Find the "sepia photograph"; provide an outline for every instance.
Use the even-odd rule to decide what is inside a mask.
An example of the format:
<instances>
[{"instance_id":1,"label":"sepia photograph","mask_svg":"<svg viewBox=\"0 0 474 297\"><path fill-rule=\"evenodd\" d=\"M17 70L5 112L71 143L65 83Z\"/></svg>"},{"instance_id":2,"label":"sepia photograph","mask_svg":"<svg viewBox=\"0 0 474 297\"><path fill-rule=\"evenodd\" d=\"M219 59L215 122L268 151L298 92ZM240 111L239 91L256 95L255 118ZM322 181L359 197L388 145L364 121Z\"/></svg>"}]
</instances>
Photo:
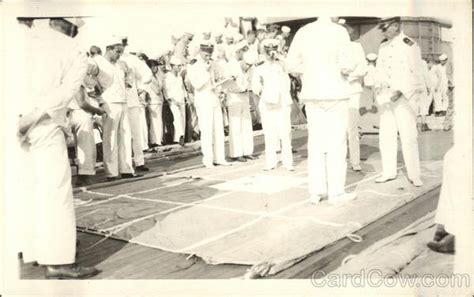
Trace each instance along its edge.
<instances>
[{"instance_id":1,"label":"sepia photograph","mask_svg":"<svg viewBox=\"0 0 474 297\"><path fill-rule=\"evenodd\" d=\"M184 3L157 2L102 4L85 1L68 6L59 2L4 3L2 49L3 103L3 213L2 295L85 295L89 285L102 294L134 296L157 293L167 285L174 288L158 296L211 296L210 290L229 284L224 295L293 295L292 286L301 286L306 295L351 288L348 294L363 294L352 290L397 288L413 297L427 291L471 297L473 280L472 129L471 3L463 1L448 3L402 1L397 5L370 2L362 5L299 2L295 5L261 2L249 4L200 2ZM245 293L240 293L241 286L260 287Z\"/></svg>"}]
</instances>

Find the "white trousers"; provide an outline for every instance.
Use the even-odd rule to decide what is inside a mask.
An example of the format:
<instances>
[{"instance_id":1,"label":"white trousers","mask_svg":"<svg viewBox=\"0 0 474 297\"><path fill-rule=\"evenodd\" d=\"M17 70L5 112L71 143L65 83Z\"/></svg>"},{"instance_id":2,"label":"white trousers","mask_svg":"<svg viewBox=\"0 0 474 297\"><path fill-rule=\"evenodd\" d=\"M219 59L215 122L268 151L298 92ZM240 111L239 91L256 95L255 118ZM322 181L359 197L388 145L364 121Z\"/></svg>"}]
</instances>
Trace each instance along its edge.
<instances>
[{"instance_id":1,"label":"white trousers","mask_svg":"<svg viewBox=\"0 0 474 297\"><path fill-rule=\"evenodd\" d=\"M170 109L173 115L174 135L174 142L179 142L180 137L185 135L186 119L186 108L184 104L180 105L170 104Z\"/></svg>"},{"instance_id":2,"label":"white trousers","mask_svg":"<svg viewBox=\"0 0 474 297\"><path fill-rule=\"evenodd\" d=\"M150 134L150 143L153 144L157 144L161 145L162 144L163 134L163 124L162 111L163 105L161 104L151 104L150 106L149 104L149 109L151 117Z\"/></svg>"},{"instance_id":3,"label":"white trousers","mask_svg":"<svg viewBox=\"0 0 474 297\"><path fill-rule=\"evenodd\" d=\"M433 100L433 95L432 91L434 90L430 90L430 94L429 94L425 91L419 95L418 106L418 115L421 116L427 116L429 113L429 109L431 104Z\"/></svg>"},{"instance_id":4,"label":"white trousers","mask_svg":"<svg viewBox=\"0 0 474 297\"><path fill-rule=\"evenodd\" d=\"M435 219L436 224L443 224L446 231L452 234L456 235L457 228L455 223L456 221L456 200L462 197L456 196L456 187L458 187L457 182L455 178L453 178L456 174L457 168L454 166L456 165L455 161L456 161L453 148L452 148L444 155L443 168L443 177L442 186L439 198Z\"/></svg>"},{"instance_id":5,"label":"white trousers","mask_svg":"<svg viewBox=\"0 0 474 297\"><path fill-rule=\"evenodd\" d=\"M380 116L379 143L382 161L383 175L387 177L397 176L397 132L399 132L401 141L403 155L409 179L420 179L420 166L417 136L417 129L416 125L417 119L417 102L413 100L409 101L403 96L395 102L381 104L379 108Z\"/></svg>"},{"instance_id":6,"label":"white trousers","mask_svg":"<svg viewBox=\"0 0 474 297\"><path fill-rule=\"evenodd\" d=\"M70 122L72 130L76 137L76 147L78 166L78 171L79 175L95 175L96 152L95 135L94 137L93 120L92 115L88 113L81 109L71 111Z\"/></svg>"},{"instance_id":7,"label":"white trousers","mask_svg":"<svg viewBox=\"0 0 474 297\"><path fill-rule=\"evenodd\" d=\"M135 166L140 166L144 165L143 140L144 142L143 135L143 131L142 126L143 122L141 120L141 107L128 107L128 116L131 134L132 143L133 159Z\"/></svg>"},{"instance_id":8,"label":"white trousers","mask_svg":"<svg viewBox=\"0 0 474 297\"><path fill-rule=\"evenodd\" d=\"M281 146L281 156L282 162L285 167L292 167L293 165L292 147L291 140L291 106L270 106L262 101L260 101L259 106L261 117L262 126L264 134L265 148L265 167L270 168L275 167L278 163L277 152Z\"/></svg>"},{"instance_id":9,"label":"white trousers","mask_svg":"<svg viewBox=\"0 0 474 297\"><path fill-rule=\"evenodd\" d=\"M223 129L222 111L221 106L211 107L213 106L196 106L198 121L201 132L201 148L203 156L203 165L210 165L213 163L221 163L225 162L224 130Z\"/></svg>"},{"instance_id":10,"label":"white trousers","mask_svg":"<svg viewBox=\"0 0 474 297\"><path fill-rule=\"evenodd\" d=\"M447 95L447 89L444 89L442 86L437 92L433 92L434 98L434 108L435 112L446 111L449 104L449 99Z\"/></svg>"},{"instance_id":11,"label":"white trousers","mask_svg":"<svg viewBox=\"0 0 474 297\"><path fill-rule=\"evenodd\" d=\"M103 105L108 114L104 119L103 117L103 141L104 163L104 167L107 177L115 177L122 173L134 173L132 162L131 136L129 120L128 119L128 109L125 103L111 103Z\"/></svg>"},{"instance_id":12,"label":"white trousers","mask_svg":"<svg viewBox=\"0 0 474 297\"><path fill-rule=\"evenodd\" d=\"M237 103L229 105L228 109L229 113L229 146L230 156L234 158L244 156L252 155L254 147L253 139L253 135L252 122L248 100L246 101L242 101L242 103ZM248 94L244 94L247 98L248 98Z\"/></svg>"},{"instance_id":13,"label":"white trousers","mask_svg":"<svg viewBox=\"0 0 474 297\"><path fill-rule=\"evenodd\" d=\"M28 258L34 258L41 265L55 265L70 264L75 262L76 244L76 226L73 196L71 182L71 174L64 134L58 126L51 122L46 122L35 127L30 134L31 145L30 150L33 162L32 166L34 173L34 204L29 206L34 209L33 213L34 235L32 240L34 256Z\"/></svg>"},{"instance_id":14,"label":"white trousers","mask_svg":"<svg viewBox=\"0 0 474 297\"><path fill-rule=\"evenodd\" d=\"M360 165L360 152L359 129L359 124L360 116L359 112L360 102L360 93L352 95L349 99L348 106L348 116L347 133L349 149L350 162L353 167Z\"/></svg>"},{"instance_id":15,"label":"white trousers","mask_svg":"<svg viewBox=\"0 0 474 297\"><path fill-rule=\"evenodd\" d=\"M142 147L142 151L145 150L149 149L148 144L149 138L147 121L146 120L146 109L144 106L140 106L140 124L142 132L141 134L142 138L141 139Z\"/></svg>"},{"instance_id":16,"label":"white trousers","mask_svg":"<svg viewBox=\"0 0 474 297\"><path fill-rule=\"evenodd\" d=\"M347 166L346 161L347 147L346 142L349 100L314 101L306 103L306 111L308 123L308 174L309 194L323 195L327 193L329 197L337 196L345 192L344 188L345 184Z\"/></svg>"}]
</instances>

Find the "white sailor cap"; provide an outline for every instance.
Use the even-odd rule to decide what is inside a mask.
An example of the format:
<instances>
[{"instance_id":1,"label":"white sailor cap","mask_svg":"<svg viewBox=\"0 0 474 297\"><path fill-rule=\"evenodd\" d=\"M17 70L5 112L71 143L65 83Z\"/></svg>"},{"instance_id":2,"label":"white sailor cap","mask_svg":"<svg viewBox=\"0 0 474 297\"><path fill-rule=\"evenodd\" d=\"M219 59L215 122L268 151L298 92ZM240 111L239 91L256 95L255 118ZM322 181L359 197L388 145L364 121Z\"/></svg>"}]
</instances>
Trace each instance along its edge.
<instances>
[{"instance_id":1,"label":"white sailor cap","mask_svg":"<svg viewBox=\"0 0 474 297\"><path fill-rule=\"evenodd\" d=\"M369 53L368 55L367 53L366 59L370 61L375 61L377 58L377 54L373 53Z\"/></svg>"},{"instance_id":2,"label":"white sailor cap","mask_svg":"<svg viewBox=\"0 0 474 297\"><path fill-rule=\"evenodd\" d=\"M281 29L282 32L284 33L288 33L292 30L287 26L283 26Z\"/></svg>"},{"instance_id":3,"label":"white sailor cap","mask_svg":"<svg viewBox=\"0 0 474 297\"><path fill-rule=\"evenodd\" d=\"M112 35L107 38L103 44L107 47L107 46L122 45L122 37L116 36L117 35Z\"/></svg>"},{"instance_id":4,"label":"white sailor cap","mask_svg":"<svg viewBox=\"0 0 474 297\"><path fill-rule=\"evenodd\" d=\"M239 51L239 50L247 48L248 50L248 42L246 40L242 40L244 41L241 41L234 45L233 49L235 53L236 52Z\"/></svg>"},{"instance_id":5,"label":"white sailor cap","mask_svg":"<svg viewBox=\"0 0 474 297\"><path fill-rule=\"evenodd\" d=\"M439 61L443 61L448 59L448 56L445 54L441 54L439 57Z\"/></svg>"}]
</instances>

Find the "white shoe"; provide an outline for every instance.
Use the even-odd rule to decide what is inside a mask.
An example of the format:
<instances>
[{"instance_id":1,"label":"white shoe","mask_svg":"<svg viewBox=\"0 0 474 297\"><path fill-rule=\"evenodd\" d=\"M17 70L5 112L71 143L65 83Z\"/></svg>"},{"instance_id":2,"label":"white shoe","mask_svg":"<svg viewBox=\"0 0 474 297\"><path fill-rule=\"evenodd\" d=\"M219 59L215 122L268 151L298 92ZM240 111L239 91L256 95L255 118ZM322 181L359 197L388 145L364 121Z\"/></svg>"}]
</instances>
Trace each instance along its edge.
<instances>
[{"instance_id":1,"label":"white shoe","mask_svg":"<svg viewBox=\"0 0 474 297\"><path fill-rule=\"evenodd\" d=\"M398 177L394 176L390 177L384 176L382 176L380 177L376 179L375 178L375 183L383 183L394 180Z\"/></svg>"},{"instance_id":2,"label":"white shoe","mask_svg":"<svg viewBox=\"0 0 474 297\"><path fill-rule=\"evenodd\" d=\"M418 178L414 179L410 180L410 181L415 187L419 187L423 186L423 183L420 178Z\"/></svg>"},{"instance_id":3,"label":"white shoe","mask_svg":"<svg viewBox=\"0 0 474 297\"><path fill-rule=\"evenodd\" d=\"M356 172L358 172L362 170L361 166L359 165L354 165L353 167L352 165L352 170Z\"/></svg>"},{"instance_id":4,"label":"white shoe","mask_svg":"<svg viewBox=\"0 0 474 297\"><path fill-rule=\"evenodd\" d=\"M328 201L330 205L331 204L337 204L349 201L354 200L357 196L355 192L350 192L352 193L344 193L337 196L329 197Z\"/></svg>"},{"instance_id":5,"label":"white shoe","mask_svg":"<svg viewBox=\"0 0 474 297\"><path fill-rule=\"evenodd\" d=\"M322 198L322 196L320 195L314 194L309 198L309 202L312 204L319 204L321 202Z\"/></svg>"},{"instance_id":6,"label":"white shoe","mask_svg":"<svg viewBox=\"0 0 474 297\"><path fill-rule=\"evenodd\" d=\"M232 166L232 164L226 161L221 161L223 162L216 162L215 165L222 166Z\"/></svg>"},{"instance_id":7,"label":"white shoe","mask_svg":"<svg viewBox=\"0 0 474 297\"><path fill-rule=\"evenodd\" d=\"M212 164L204 164L204 165L206 168L211 169L215 167L214 164L210 163Z\"/></svg>"}]
</instances>

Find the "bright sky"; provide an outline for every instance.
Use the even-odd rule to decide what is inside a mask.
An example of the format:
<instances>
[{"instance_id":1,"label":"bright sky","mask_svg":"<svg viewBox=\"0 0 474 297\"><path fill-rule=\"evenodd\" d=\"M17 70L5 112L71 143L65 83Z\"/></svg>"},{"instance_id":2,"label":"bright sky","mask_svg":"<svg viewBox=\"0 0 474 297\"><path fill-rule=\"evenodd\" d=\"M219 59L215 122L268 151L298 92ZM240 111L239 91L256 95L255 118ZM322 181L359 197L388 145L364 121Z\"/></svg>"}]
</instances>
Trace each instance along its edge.
<instances>
[{"instance_id":1,"label":"bright sky","mask_svg":"<svg viewBox=\"0 0 474 297\"><path fill-rule=\"evenodd\" d=\"M193 16L188 17L184 16L179 17L175 16L161 16L159 17L145 17L127 17L126 20L122 18L102 18L98 17L85 19L86 24L80 28L80 32L77 37L87 47L93 44L103 47L102 43L113 35L120 36L127 36L129 44L144 51L149 55L153 56L169 47L171 43L171 36L174 34L179 36L186 32L194 33L199 38L203 30L207 29L214 30L220 28L223 30L224 18L216 18Z\"/></svg>"}]
</instances>

